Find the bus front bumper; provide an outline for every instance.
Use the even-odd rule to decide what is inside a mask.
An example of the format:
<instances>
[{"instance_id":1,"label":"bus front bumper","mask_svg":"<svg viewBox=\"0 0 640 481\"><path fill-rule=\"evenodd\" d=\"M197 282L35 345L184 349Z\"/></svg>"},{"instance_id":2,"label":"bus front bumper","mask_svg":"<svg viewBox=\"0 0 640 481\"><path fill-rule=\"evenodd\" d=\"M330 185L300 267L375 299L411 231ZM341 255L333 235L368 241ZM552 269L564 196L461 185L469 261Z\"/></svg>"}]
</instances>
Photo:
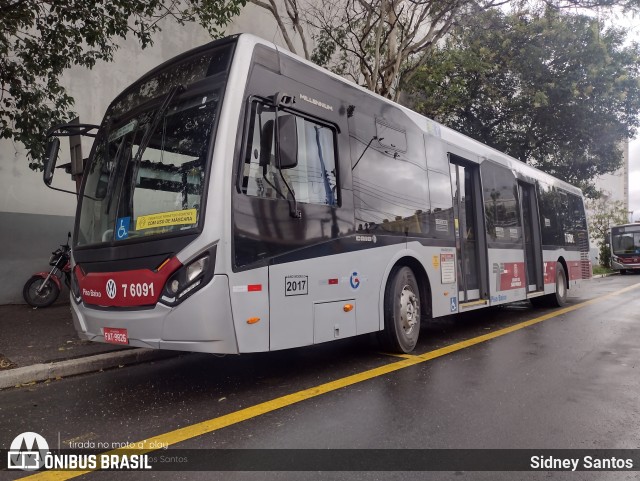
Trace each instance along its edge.
<instances>
[{"instance_id":1,"label":"bus front bumper","mask_svg":"<svg viewBox=\"0 0 640 481\"><path fill-rule=\"evenodd\" d=\"M152 308L129 309L115 308L90 308L83 303L77 304L72 298L71 302L74 324L80 338L96 342L106 342L104 336L104 328L127 329L128 346L160 349L227 354L238 354L238 347L232 317L228 279L226 275L214 275L213 279L204 287L177 306L171 307L158 303Z\"/></svg>"},{"instance_id":2,"label":"bus front bumper","mask_svg":"<svg viewBox=\"0 0 640 481\"><path fill-rule=\"evenodd\" d=\"M618 262L612 259L611 262L611 268L614 270L640 270L640 263L626 263Z\"/></svg>"}]
</instances>

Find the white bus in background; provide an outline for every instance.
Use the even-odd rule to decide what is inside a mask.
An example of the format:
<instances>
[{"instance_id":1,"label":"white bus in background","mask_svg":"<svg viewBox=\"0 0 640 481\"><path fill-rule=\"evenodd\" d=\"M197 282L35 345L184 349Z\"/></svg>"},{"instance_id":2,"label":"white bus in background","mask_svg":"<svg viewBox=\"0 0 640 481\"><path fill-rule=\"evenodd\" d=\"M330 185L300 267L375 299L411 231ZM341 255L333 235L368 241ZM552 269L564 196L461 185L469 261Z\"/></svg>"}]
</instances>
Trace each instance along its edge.
<instances>
[{"instance_id":1,"label":"white bus in background","mask_svg":"<svg viewBox=\"0 0 640 481\"><path fill-rule=\"evenodd\" d=\"M126 89L108 108L84 171L73 241L72 311L76 328L82 339L154 348L219 353L241 353L286 349L378 331L387 349L408 353L415 348L422 320L528 299L535 304L564 305L568 290L591 275L585 214L580 190L362 88L249 34L219 40L166 62ZM44 180L50 184L58 146L51 142Z\"/></svg>"},{"instance_id":2,"label":"white bus in background","mask_svg":"<svg viewBox=\"0 0 640 481\"><path fill-rule=\"evenodd\" d=\"M611 268L619 272L624 275L631 271L640 271L640 223L611 226L610 233L611 263Z\"/></svg>"}]
</instances>

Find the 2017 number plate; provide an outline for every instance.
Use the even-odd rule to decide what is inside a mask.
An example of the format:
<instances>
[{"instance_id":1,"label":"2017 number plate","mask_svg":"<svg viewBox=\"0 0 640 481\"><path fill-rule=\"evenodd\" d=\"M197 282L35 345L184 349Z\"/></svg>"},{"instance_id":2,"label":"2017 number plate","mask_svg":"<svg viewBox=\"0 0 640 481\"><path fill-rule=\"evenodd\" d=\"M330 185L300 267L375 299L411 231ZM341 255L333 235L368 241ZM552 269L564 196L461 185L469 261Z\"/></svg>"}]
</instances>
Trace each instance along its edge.
<instances>
[{"instance_id":1,"label":"2017 number plate","mask_svg":"<svg viewBox=\"0 0 640 481\"><path fill-rule=\"evenodd\" d=\"M127 329L121 328L115 328L105 327L103 331L104 333L104 338L105 342L115 344L128 345L128 333Z\"/></svg>"},{"instance_id":2,"label":"2017 number plate","mask_svg":"<svg viewBox=\"0 0 640 481\"><path fill-rule=\"evenodd\" d=\"M308 295L308 276L302 275L294 275L290 276L285 276L285 296Z\"/></svg>"}]
</instances>

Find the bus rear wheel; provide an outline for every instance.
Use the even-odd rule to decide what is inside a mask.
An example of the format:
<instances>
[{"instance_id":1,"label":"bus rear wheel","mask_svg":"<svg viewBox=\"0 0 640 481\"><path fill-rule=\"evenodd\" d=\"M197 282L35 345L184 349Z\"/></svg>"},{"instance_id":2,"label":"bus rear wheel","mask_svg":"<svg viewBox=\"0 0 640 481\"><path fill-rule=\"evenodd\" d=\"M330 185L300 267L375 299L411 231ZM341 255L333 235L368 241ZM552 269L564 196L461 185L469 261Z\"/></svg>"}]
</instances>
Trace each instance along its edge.
<instances>
[{"instance_id":1,"label":"bus rear wheel","mask_svg":"<svg viewBox=\"0 0 640 481\"><path fill-rule=\"evenodd\" d=\"M535 307L561 307L567 304L567 280L566 272L563 265L560 263L556 263L556 274L555 293L540 297L532 298L531 301Z\"/></svg>"},{"instance_id":2,"label":"bus rear wheel","mask_svg":"<svg viewBox=\"0 0 640 481\"><path fill-rule=\"evenodd\" d=\"M392 269L385 291L384 302L384 330L379 333L379 337L384 349L399 353L407 353L412 351L415 347L419 338L421 307L419 286L413 271L407 266L397 266Z\"/></svg>"}]
</instances>

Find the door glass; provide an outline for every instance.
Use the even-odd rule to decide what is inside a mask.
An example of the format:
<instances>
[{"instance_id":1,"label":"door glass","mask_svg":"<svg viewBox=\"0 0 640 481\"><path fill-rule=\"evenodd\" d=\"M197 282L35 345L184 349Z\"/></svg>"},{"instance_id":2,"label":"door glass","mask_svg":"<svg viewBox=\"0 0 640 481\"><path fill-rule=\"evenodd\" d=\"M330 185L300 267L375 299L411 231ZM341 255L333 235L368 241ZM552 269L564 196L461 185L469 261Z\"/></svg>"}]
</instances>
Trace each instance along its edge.
<instances>
[{"instance_id":1,"label":"door glass","mask_svg":"<svg viewBox=\"0 0 640 481\"><path fill-rule=\"evenodd\" d=\"M525 253L527 282L527 291L535 291L537 287L536 270L535 251L533 239L533 229L532 190L531 186L520 184L520 189L522 202L523 228Z\"/></svg>"},{"instance_id":2,"label":"door glass","mask_svg":"<svg viewBox=\"0 0 640 481\"><path fill-rule=\"evenodd\" d=\"M478 279L477 256L477 238L474 218L473 197L473 180L471 170L459 165L461 181L464 175L464 186L463 197L461 200L461 206L463 210L460 217L464 222L463 239L464 257L464 268L467 291L479 289Z\"/></svg>"},{"instance_id":3,"label":"door glass","mask_svg":"<svg viewBox=\"0 0 640 481\"><path fill-rule=\"evenodd\" d=\"M456 244L458 264L459 296L461 302L479 299L478 252L477 230L475 220L473 176L473 172L470 168L452 163L450 167L456 231Z\"/></svg>"},{"instance_id":4,"label":"door glass","mask_svg":"<svg viewBox=\"0 0 640 481\"><path fill-rule=\"evenodd\" d=\"M459 220L460 218L460 201L458 175L458 166L452 163L450 166L450 174L453 203L454 221L454 226L456 246L457 272L457 276L459 288L459 298L462 302L464 299L464 284L462 264L461 238L460 234L461 228Z\"/></svg>"}]
</instances>

